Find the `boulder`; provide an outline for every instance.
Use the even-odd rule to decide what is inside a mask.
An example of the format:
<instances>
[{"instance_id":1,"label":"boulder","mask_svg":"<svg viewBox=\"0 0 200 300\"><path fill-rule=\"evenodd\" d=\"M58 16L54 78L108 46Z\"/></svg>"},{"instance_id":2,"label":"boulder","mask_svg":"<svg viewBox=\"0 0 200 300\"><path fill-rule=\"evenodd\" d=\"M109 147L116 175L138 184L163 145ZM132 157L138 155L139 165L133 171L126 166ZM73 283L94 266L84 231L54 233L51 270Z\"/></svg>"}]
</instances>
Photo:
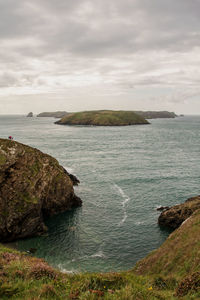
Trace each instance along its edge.
<instances>
[{"instance_id":1,"label":"boulder","mask_svg":"<svg viewBox=\"0 0 200 300\"><path fill-rule=\"evenodd\" d=\"M33 113L31 112L29 112L27 116L28 117L33 117Z\"/></svg>"},{"instance_id":2,"label":"boulder","mask_svg":"<svg viewBox=\"0 0 200 300\"><path fill-rule=\"evenodd\" d=\"M81 206L82 202L80 198L75 195L73 187L73 176L66 172L66 170L60 165L56 159L36 149L11 140L0 139L0 241L4 242L32 236L44 233L47 229L43 220L44 216L49 216L72 209L74 207ZM78 180L74 179L74 183L78 184Z\"/></svg>"}]
</instances>

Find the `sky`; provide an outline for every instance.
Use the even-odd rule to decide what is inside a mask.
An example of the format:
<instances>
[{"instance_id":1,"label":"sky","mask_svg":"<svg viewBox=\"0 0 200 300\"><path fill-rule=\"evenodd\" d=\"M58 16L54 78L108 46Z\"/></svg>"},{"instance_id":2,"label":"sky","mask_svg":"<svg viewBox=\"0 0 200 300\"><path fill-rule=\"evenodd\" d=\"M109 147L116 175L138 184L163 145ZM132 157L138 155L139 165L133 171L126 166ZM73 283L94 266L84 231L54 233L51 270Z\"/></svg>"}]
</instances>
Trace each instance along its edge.
<instances>
[{"instance_id":1,"label":"sky","mask_svg":"<svg viewBox=\"0 0 200 300\"><path fill-rule=\"evenodd\" d=\"M166 110L186 114L200 114L200 0L81 0L0 0L0 114L25 114L31 111L35 113L60 110L73 111L100 109L133 110Z\"/></svg>"}]
</instances>

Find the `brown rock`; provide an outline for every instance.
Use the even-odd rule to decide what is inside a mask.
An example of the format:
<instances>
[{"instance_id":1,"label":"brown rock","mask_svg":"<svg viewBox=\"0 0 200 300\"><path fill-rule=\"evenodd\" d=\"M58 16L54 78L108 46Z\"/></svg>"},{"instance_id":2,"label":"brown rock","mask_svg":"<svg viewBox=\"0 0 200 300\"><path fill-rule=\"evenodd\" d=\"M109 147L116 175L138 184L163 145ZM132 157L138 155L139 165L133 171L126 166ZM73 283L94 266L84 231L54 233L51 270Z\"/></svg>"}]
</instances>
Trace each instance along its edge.
<instances>
[{"instance_id":1,"label":"brown rock","mask_svg":"<svg viewBox=\"0 0 200 300\"><path fill-rule=\"evenodd\" d=\"M161 226L169 227L173 229L175 229L179 227L182 223L183 222L193 214L193 212L200 208L200 196L196 196L188 199L182 204L178 205L176 205L162 212L158 219L158 224Z\"/></svg>"},{"instance_id":2,"label":"brown rock","mask_svg":"<svg viewBox=\"0 0 200 300\"><path fill-rule=\"evenodd\" d=\"M50 216L70 209L75 206L80 206L83 201L74 194L73 183L69 175L62 166L60 166L56 159L34 148L9 140L0 139L0 241L11 241L20 238L37 235L47 231L47 229L43 221L43 216Z\"/></svg>"}]
</instances>

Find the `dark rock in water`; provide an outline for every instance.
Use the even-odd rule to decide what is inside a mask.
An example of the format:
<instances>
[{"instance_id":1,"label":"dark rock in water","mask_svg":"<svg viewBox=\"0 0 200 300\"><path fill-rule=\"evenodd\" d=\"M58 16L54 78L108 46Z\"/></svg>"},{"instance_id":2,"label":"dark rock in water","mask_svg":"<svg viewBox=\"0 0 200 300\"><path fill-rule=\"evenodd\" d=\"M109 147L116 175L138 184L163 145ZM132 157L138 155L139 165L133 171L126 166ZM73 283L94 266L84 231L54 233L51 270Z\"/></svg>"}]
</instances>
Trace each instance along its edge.
<instances>
[{"instance_id":1,"label":"dark rock in water","mask_svg":"<svg viewBox=\"0 0 200 300\"><path fill-rule=\"evenodd\" d=\"M27 116L28 117L33 117L33 113L31 112L29 112Z\"/></svg>"},{"instance_id":2,"label":"dark rock in water","mask_svg":"<svg viewBox=\"0 0 200 300\"><path fill-rule=\"evenodd\" d=\"M157 211L161 211L166 210L170 208L169 206L160 206L162 207L158 207L157 210Z\"/></svg>"},{"instance_id":3,"label":"dark rock in water","mask_svg":"<svg viewBox=\"0 0 200 300\"><path fill-rule=\"evenodd\" d=\"M82 202L80 198L75 195L73 187L73 181L62 166L60 166L56 159L36 149L14 141L0 139L0 241L4 242L32 236L42 234L48 230L43 221L43 216L50 216L70 209L77 206L81 206Z\"/></svg>"},{"instance_id":4,"label":"dark rock in water","mask_svg":"<svg viewBox=\"0 0 200 300\"><path fill-rule=\"evenodd\" d=\"M78 185L80 182L76 176L72 174L68 173L65 169L65 173L69 176L73 183L73 185L78 186Z\"/></svg>"},{"instance_id":5,"label":"dark rock in water","mask_svg":"<svg viewBox=\"0 0 200 300\"><path fill-rule=\"evenodd\" d=\"M31 248L29 249L29 253L35 254L34 253L38 250L36 248Z\"/></svg>"},{"instance_id":6,"label":"dark rock in water","mask_svg":"<svg viewBox=\"0 0 200 300\"><path fill-rule=\"evenodd\" d=\"M174 206L162 212L158 219L158 223L161 227L162 226L168 227L174 229L178 228L183 222L193 214L193 212L200 208L200 196L196 196L188 199L183 204L177 205Z\"/></svg>"}]
</instances>

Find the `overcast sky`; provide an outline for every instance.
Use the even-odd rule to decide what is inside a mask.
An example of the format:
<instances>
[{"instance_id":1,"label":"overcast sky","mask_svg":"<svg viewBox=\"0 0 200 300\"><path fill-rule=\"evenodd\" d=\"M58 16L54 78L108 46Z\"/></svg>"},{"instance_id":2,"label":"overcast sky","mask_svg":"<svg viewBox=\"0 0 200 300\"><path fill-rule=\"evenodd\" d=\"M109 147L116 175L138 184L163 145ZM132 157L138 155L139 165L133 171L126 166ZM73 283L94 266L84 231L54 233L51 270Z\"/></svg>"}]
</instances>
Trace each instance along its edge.
<instances>
[{"instance_id":1,"label":"overcast sky","mask_svg":"<svg viewBox=\"0 0 200 300\"><path fill-rule=\"evenodd\" d=\"M154 110L167 110L179 113L189 113L200 114L200 0L74 0L0 0L0 113L22 113L60 110L75 111L98 109Z\"/></svg>"}]
</instances>

